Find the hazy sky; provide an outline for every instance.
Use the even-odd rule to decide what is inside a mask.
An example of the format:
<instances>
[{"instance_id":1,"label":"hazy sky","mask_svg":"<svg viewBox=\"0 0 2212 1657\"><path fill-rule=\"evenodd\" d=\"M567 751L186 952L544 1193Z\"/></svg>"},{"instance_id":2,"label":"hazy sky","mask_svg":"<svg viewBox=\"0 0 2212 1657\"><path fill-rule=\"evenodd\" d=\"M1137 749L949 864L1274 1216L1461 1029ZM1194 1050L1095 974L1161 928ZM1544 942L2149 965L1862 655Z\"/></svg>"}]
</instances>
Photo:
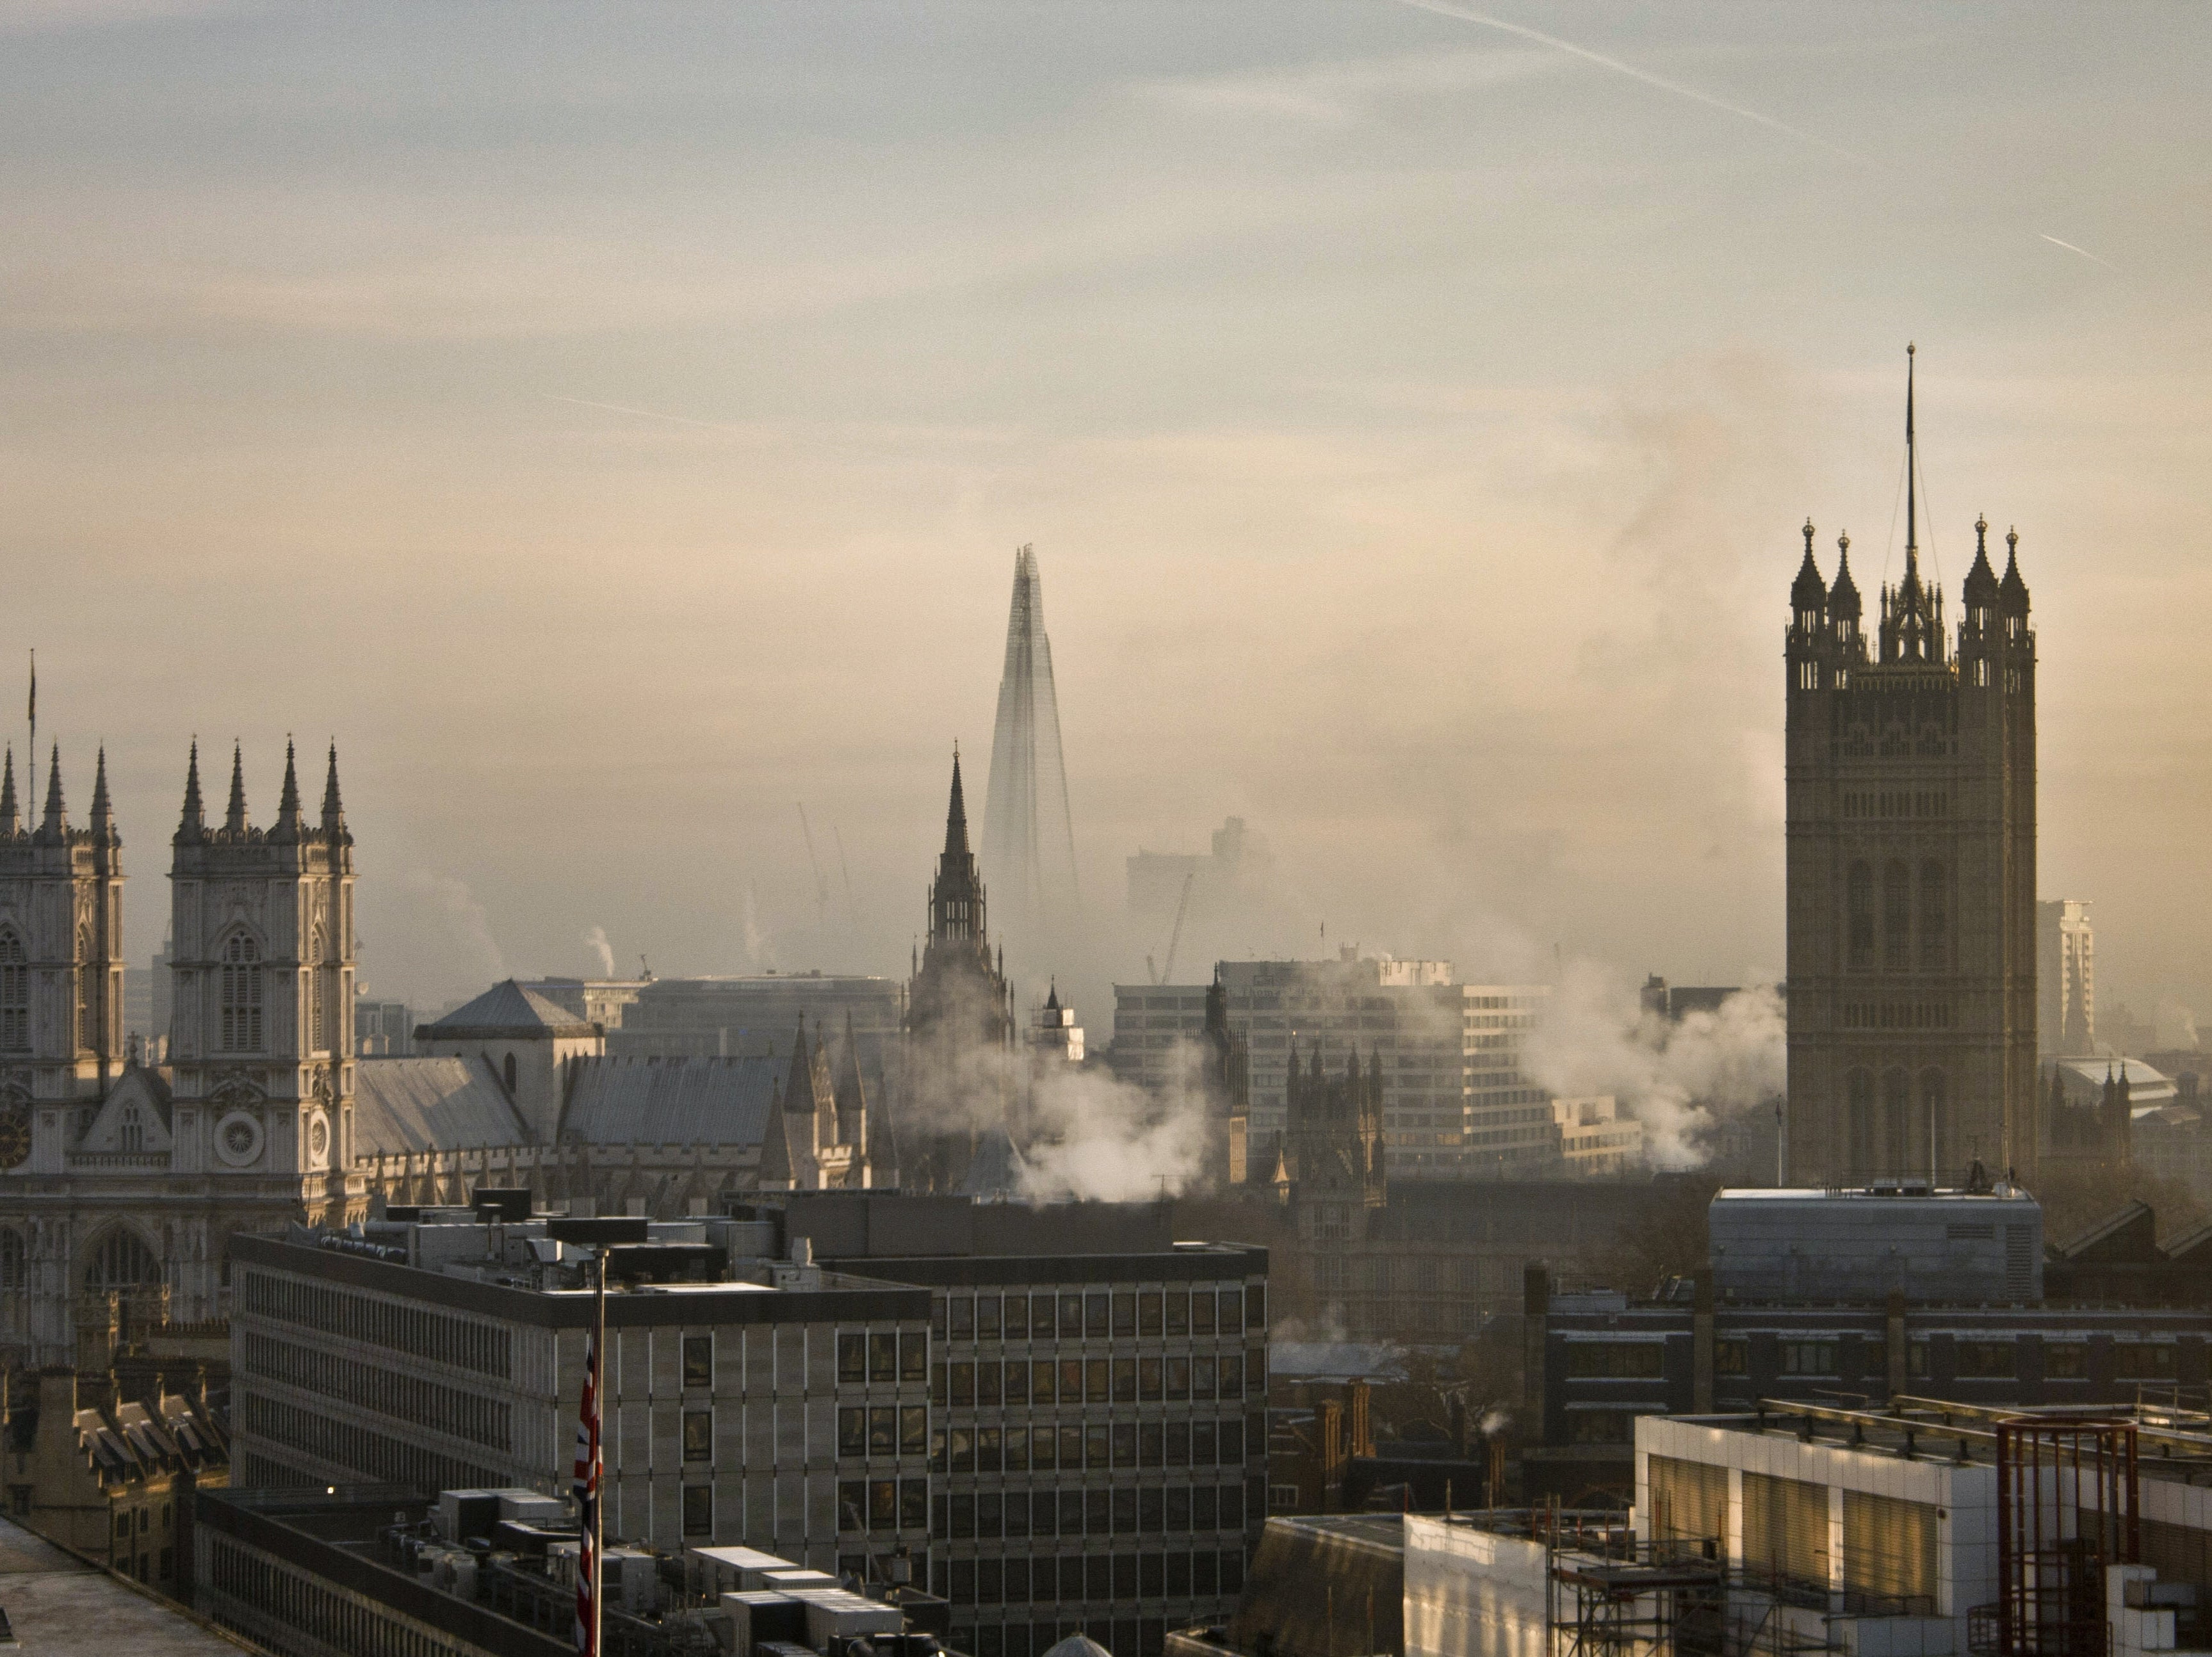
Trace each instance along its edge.
<instances>
[{"instance_id":1,"label":"hazy sky","mask_svg":"<svg viewBox=\"0 0 2212 1657\"><path fill-rule=\"evenodd\" d=\"M2212 438L2212 15L2198 8L1507 3L1486 15L1536 35L1396 1L301 8L18 2L0 15L0 663L40 652L41 736L59 738L79 817L104 738L125 836L133 955L157 947L187 740L244 740L256 817L273 816L284 736L339 744L358 853L366 983L434 1005L501 973L592 970L588 927L664 974L810 966L901 970L922 907L953 740L968 744L981 797L1015 546L1037 546L1097 955L1085 971L1133 978L1162 940L1125 926L1120 859L1138 847L1194 850L1232 811L1273 845L1283 936L1186 939L1184 959L1319 937L1520 972L1565 952L1698 982L1772 973L1782 962L1781 638L1803 518L1850 535L1863 586L1895 562L1905 341L1917 338L1932 552L1955 597L1978 511L2019 529L2041 646L2042 890L2095 901L2103 996L2205 1005ZM798 803L805 801L839 901L817 926ZM848 853L859 925L845 918L832 827Z\"/></svg>"}]
</instances>

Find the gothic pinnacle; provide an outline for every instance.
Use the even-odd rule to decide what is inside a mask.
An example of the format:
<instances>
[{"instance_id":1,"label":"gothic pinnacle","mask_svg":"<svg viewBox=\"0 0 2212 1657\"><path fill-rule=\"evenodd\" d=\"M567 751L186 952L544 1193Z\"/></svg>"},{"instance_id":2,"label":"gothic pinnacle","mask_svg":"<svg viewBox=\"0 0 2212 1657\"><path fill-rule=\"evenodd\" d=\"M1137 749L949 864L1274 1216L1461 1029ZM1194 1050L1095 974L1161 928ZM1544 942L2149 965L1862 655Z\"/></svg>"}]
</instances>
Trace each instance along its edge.
<instances>
[{"instance_id":1,"label":"gothic pinnacle","mask_svg":"<svg viewBox=\"0 0 2212 1657\"><path fill-rule=\"evenodd\" d=\"M0 836L12 837L21 832L21 823L13 763L12 744L9 744L5 750L4 773L0 774Z\"/></svg>"},{"instance_id":2,"label":"gothic pinnacle","mask_svg":"<svg viewBox=\"0 0 2212 1657\"><path fill-rule=\"evenodd\" d=\"M955 745L945 847L946 856L966 859L970 850L958 751Z\"/></svg>"},{"instance_id":3,"label":"gothic pinnacle","mask_svg":"<svg viewBox=\"0 0 2212 1657\"><path fill-rule=\"evenodd\" d=\"M91 808L91 824L96 830L112 831L112 811L105 767L105 753L103 744L97 751L94 794Z\"/></svg>"},{"instance_id":4,"label":"gothic pinnacle","mask_svg":"<svg viewBox=\"0 0 2212 1657\"><path fill-rule=\"evenodd\" d=\"M286 766L276 820L270 831L270 839L289 841L298 840L301 824L301 802L296 774L295 750L292 741L288 737Z\"/></svg>"},{"instance_id":5,"label":"gothic pinnacle","mask_svg":"<svg viewBox=\"0 0 2212 1657\"><path fill-rule=\"evenodd\" d=\"M334 739L330 747L325 790L321 808L323 825L326 832L343 828L343 815L340 792L335 744Z\"/></svg>"},{"instance_id":6,"label":"gothic pinnacle","mask_svg":"<svg viewBox=\"0 0 2212 1657\"><path fill-rule=\"evenodd\" d=\"M204 831L204 816L197 755L197 741L195 737L191 744L185 797L179 829L175 838L179 843L196 842L203 838Z\"/></svg>"},{"instance_id":7,"label":"gothic pinnacle","mask_svg":"<svg viewBox=\"0 0 2212 1657\"><path fill-rule=\"evenodd\" d=\"M226 829L233 835L243 835L247 829L248 822L242 774L242 744L234 743L233 777L225 825Z\"/></svg>"},{"instance_id":8,"label":"gothic pinnacle","mask_svg":"<svg viewBox=\"0 0 2212 1657\"><path fill-rule=\"evenodd\" d=\"M52 750L49 784L40 834L54 844L66 833L67 824L58 764L58 750L57 743Z\"/></svg>"}]
</instances>

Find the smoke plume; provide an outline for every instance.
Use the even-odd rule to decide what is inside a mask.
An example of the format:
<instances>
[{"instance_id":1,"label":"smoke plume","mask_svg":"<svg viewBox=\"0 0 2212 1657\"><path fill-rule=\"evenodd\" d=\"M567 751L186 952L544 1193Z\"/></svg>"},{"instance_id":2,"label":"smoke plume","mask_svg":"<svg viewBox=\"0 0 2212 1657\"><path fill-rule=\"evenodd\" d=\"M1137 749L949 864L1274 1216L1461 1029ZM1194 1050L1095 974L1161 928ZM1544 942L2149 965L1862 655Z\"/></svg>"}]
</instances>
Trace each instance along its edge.
<instances>
[{"instance_id":1,"label":"smoke plume","mask_svg":"<svg viewBox=\"0 0 2212 1657\"><path fill-rule=\"evenodd\" d=\"M1054 1061L1035 1077L1027 1114L1030 1138L1022 1194L1031 1202L1066 1199L1133 1201L1180 1195L1202 1181L1215 1124L1199 1081L1204 1051L1186 1041L1177 1051L1176 1081L1158 1096L1102 1069L1081 1069Z\"/></svg>"},{"instance_id":2,"label":"smoke plume","mask_svg":"<svg viewBox=\"0 0 2212 1657\"><path fill-rule=\"evenodd\" d=\"M1614 974L1587 962L1571 962L1527 1047L1530 1071L1539 1082L1562 1096L1612 1094L1644 1126L1647 1158L1656 1168L1678 1169L1699 1167L1711 1156L1710 1136L1719 1121L1746 1109L1771 1103L1783 1090L1786 1074L1786 1029L1780 997L1771 985L1737 991L1713 1011L1694 1011L1675 1022L1644 1011L1637 991Z\"/></svg>"},{"instance_id":3,"label":"smoke plume","mask_svg":"<svg viewBox=\"0 0 2212 1657\"><path fill-rule=\"evenodd\" d=\"M484 977L495 981L508 976L504 955L492 932L487 911L462 879L417 871L406 877L407 886L429 897L437 909L448 940L470 963L467 976L480 982Z\"/></svg>"},{"instance_id":4,"label":"smoke plume","mask_svg":"<svg viewBox=\"0 0 2212 1657\"><path fill-rule=\"evenodd\" d=\"M615 974L615 958L606 931L602 926L593 925L583 933L583 941L593 953L599 964L600 976L611 979Z\"/></svg>"}]
</instances>

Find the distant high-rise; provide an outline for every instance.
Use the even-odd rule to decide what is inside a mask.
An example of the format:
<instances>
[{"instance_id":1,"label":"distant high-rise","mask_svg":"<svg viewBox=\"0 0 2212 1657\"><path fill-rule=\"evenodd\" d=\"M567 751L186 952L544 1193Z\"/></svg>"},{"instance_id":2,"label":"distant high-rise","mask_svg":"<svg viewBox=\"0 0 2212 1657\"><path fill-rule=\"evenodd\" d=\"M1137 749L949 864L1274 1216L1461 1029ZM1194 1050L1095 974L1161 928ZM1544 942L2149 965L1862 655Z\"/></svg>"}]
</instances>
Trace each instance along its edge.
<instances>
[{"instance_id":1,"label":"distant high-rise","mask_svg":"<svg viewBox=\"0 0 2212 1657\"><path fill-rule=\"evenodd\" d=\"M984 823L982 866L998 903L1002 930L1047 926L1073 912L1078 898L1071 820L1049 641L1045 629L1036 558L1026 544L1017 554L1005 664L996 717Z\"/></svg>"},{"instance_id":2,"label":"distant high-rise","mask_svg":"<svg viewBox=\"0 0 2212 1657\"><path fill-rule=\"evenodd\" d=\"M2001 579L1989 561L1984 523L1963 585L1964 619L1947 633L1940 592L1920 573L1909 375L1907 531L1902 582L1882 590L1875 652L1861 630L1862 599L1843 555L1832 587L1817 570L1808 522L1787 640L1788 1173L1794 1184L1850 1183L1917 1174L1954 1182L1974 1160L2033 1180L2038 1151L2034 640L2027 588L2012 555Z\"/></svg>"}]
</instances>

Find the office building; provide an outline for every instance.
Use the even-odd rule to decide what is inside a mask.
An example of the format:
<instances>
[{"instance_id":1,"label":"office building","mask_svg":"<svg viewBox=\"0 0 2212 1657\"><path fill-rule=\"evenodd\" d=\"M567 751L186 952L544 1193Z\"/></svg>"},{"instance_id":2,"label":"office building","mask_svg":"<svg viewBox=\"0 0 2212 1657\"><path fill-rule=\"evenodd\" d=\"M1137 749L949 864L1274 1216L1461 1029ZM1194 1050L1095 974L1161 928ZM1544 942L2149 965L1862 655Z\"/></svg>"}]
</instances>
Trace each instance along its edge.
<instances>
[{"instance_id":1,"label":"office building","mask_svg":"<svg viewBox=\"0 0 2212 1657\"><path fill-rule=\"evenodd\" d=\"M1785 1182L1795 1185L1869 1183L1925 1170L1929 1144L1946 1182L1957 1182L1974 1160L2033 1181L2039 1147L2037 1067L2035 639L2013 532L2002 578L1991 569L1982 520L1955 636L1946 634L1942 593L1920 572L1916 477L1908 488L1903 580L1881 592L1879 629L1870 654L1844 537L1832 587L1820 574L1808 521L1786 641L1788 1072ZM1910 385L1906 416L1908 470L1913 443Z\"/></svg>"},{"instance_id":2,"label":"office building","mask_svg":"<svg viewBox=\"0 0 2212 1657\"><path fill-rule=\"evenodd\" d=\"M2094 941L2087 901L2065 899L2036 903L2037 1026L2039 1053L2043 1057L2091 1055L2097 1052Z\"/></svg>"},{"instance_id":3,"label":"office building","mask_svg":"<svg viewBox=\"0 0 2212 1657\"><path fill-rule=\"evenodd\" d=\"M1159 1652L1165 1630L1218 1617L1234 1603L1266 1507L1267 1251L1243 1245L1174 1241L1164 1210L1149 1205L1028 1207L939 1199L825 1193L790 1197L782 1223L829 1268L927 1287L932 1321L933 1590L951 1600L952 1645L977 1657L1036 1657L1060 1636L1080 1631L1128 1657Z\"/></svg>"},{"instance_id":4,"label":"office building","mask_svg":"<svg viewBox=\"0 0 2212 1657\"><path fill-rule=\"evenodd\" d=\"M984 814L981 865L985 878L997 889L1001 931L1012 932L1032 950L1068 926L1077 917L1079 895L1050 645L1044 624L1039 571L1034 549L1026 544L1018 550Z\"/></svg>"},{"instance_id":5,"label":"office building","mask_svg":"<svg viewBox=\"0 0 2212 1657\"><path fill-rule=\"evenodd\" d=\"M356 1235L307 1231L234 1241L238 1296L232 1323L234 1459L240 1487L404 1483L422 1490L521 1487L557 1495L568 1482L592 1297L583 1288L585 1248L614 1241L604 1400L606 1535L673 1550L696 1542L744 1542L831 1571L854 1533L840 1522L841 1491L862 1493L866 1539L879 1551L926 1556L928 1542L928 1296L916 1289L760 1255L763 1229L718 1218L681 1223L525 1217L527 1205L480 1193L477 1210L428 1210L366 1223Z\"/></svg>"}]
</instances>

